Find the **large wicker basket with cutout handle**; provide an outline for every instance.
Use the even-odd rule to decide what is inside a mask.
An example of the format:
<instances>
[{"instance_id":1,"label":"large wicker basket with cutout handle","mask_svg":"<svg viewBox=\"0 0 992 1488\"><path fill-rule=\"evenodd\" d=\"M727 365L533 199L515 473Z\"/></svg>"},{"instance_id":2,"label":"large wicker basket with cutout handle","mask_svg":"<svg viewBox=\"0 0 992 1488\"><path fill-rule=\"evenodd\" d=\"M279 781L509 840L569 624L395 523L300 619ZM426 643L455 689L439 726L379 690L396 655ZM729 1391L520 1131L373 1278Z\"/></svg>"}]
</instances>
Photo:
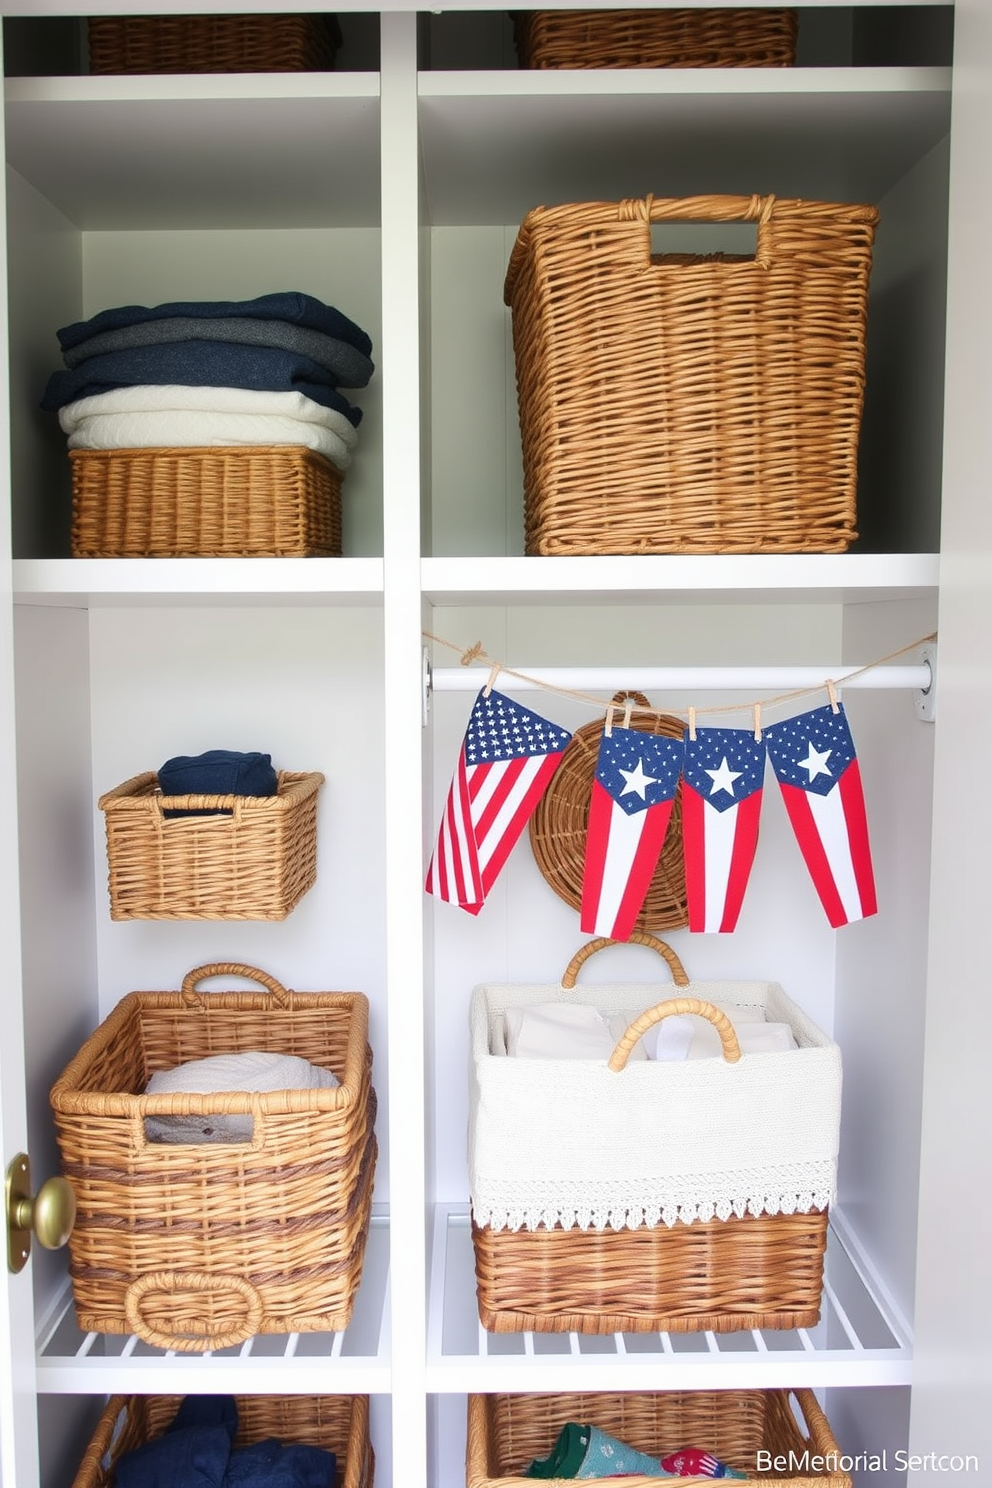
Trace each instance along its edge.
<instances>
[{"instance_id":1,"label":"large wicker basket with cutout handle","mask_svg":"<svg viewBox=\"0 0 992 1488\"><path fill-rule=\"evenodd\" d=\"M284 920L317 879L317 796L325 777L319 772L278 772L275 796L201 795L163 796L156 772L144 772L100 796L98 805L105 815L111 919L148 919L181 920Z\"/></svg>"},{"instance_id":2,"label":"large wicker basket with cutout handle","mask_svg":"<svg viewBox=\"0 0 992 1488\"><path fill-rule=\"evenodd\" d=\"M510 258L503 296L511 308L524 473L525 537L528 555L845 551L855 538L857 457L863 398L869 274L877 213L874 207L752 196L657 199L537 207L525 217ZM754 256L652 252L652 224L755 222Z\"/></svg>"},{"instance_id":3,"label":"large wicker basket with cutout handle","mask_svg":"<svg viewBox=\"0 0 992 1488\"><path fill-rule=\"evenodd\" d=\"M575 985L578 972L591 955L616 943L598 939L579 949L558 986L485 984L474 989L471 1006L470 1178L479 1316L489 1331L677 1332L811 1326L819 1319L829 1205L835 1190L840 1108L840 1050L775 983L691 981L671 947L638 931L630 939L662 955L671 970L676 996L658 984ZM588 1003L627 1028L608 1061L509 1057L501 1041L506 1009L555 1001ZM724 1057L673 1063L628 1057L648 1029L667 1016L700 1015L718 1028ZM749 1007L791 1026L798 1048L790 1052L741 1055L727 1011Z\"/></svg>"},{"instance_id":4,"label":"large wicker basket with cutout handle","mask_svg":"<svg viewBox=\"0 0 992 1488\"><path fill-rule=\"evenodd\" d=\"M362 1395L348 1396L308 1395L281 1396L261 1395L235 1397L238 1413L238 1432L234 1444L235 1450L273 1437L284 1445L296 1444L315 1446L334 1453L337 1460L336 1488L373 1488L374 1459L369 1430L369 1397ZM123 1456L166 1432L183 1397L114 1395L100 1417L71 1488L114 1488L116 1465Z\"/></svg>"},{"instance_id":5,"label":"large wicker basket with cutout handle","mask_svg":"<svg viewBox=\"0 0 992 1488\"><path fill-rule=\"evenodd\" d=\"M840 1469L841 1452L828 1421L811 1389L558 1394L472 1395L468 1404L467 1488L523 1488L534 1481L523 1473L533 1459L546 1457L563 1425L570 1421L591 1424L647 1455L658 1457L690 1447L703 1448L731 1467L747 1473L747 1483L765 1488L851 1488L851 1477ZM623 1480L627 1488L653 1488L658 1479L633 1474ZM711 1478L684 1479L680 1482L711 1483ZM595 1485L614 1481L596 1477L587 1480ZM768 1467L777 1458L793 1465Z\"/></svg>"},{"instance_id":6,"label":"large wicker basket with cutout handle","mask_svg":"<svg viewBox=\"0 0 992 1488\"><path fill-rule=\"evenodd\" d=\"M577 911L581 905L591 791L603 729L599 720L576 729L550 782L529 819L528 828L533 856L544 879L559 897ZM688 923L685 868L683 849L681 791L674 801L665 839L636 923L638 930L658 931L682 928ZM618 707L629 706L630 718L624 717L624 726L664 737L681 737L685 731L682 719L652 710L646 697L638 692L618 692L611 701Z\"/></svg>"},{"instance_id":7,"label":"large wicker basket with cutout handle","mask_svg":"<svg viewBox=\"0 0 992 1488\"><path fill-rule=\"evenodd\" d=\"M71 1279L79 1325L86 1331L135 1334L154 1345L194 1352L229 1346L257 1333L342 1330L348 1324L363 1265L376 1157L367 998L359 992L291 992L262 970L233 963L214 963L190 971L178 992L130 992L89 1038L55 1084L50 1095L64 1174L76 1192L77 1221L69 1242ZM143 1094L151 1074L197 1059L254 1050L296 1055L334 1073L336 1088L224 1094ZM253 1138L243 1142L158 1143L146 1137L145 1117L252 1114ZM218 976L254 980L263 990L200 991L201 982Z\"/></svg>"}]
</instances>

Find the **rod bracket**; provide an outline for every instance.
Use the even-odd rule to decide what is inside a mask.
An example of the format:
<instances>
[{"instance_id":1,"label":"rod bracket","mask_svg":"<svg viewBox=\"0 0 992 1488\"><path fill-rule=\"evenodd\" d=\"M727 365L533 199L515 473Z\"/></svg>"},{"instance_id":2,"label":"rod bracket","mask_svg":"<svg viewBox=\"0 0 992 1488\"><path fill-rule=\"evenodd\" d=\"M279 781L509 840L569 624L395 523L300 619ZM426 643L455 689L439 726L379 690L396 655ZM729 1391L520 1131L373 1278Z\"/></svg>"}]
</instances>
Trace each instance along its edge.
<instances>
[{"instance_id":1,"label":"rod bracket","mask_svg":"<svg viewBox=\"0 0 992 1488\"><path fill-rule=\"evenodd\" d=\"M931 642L921 647L921 661L928 666L930 673L930 682L927 687L917 690L915 696L915 708L917 717L924 721L933 722L935 717L937 665L937 642Z\"/></svg>"}]
</instances>

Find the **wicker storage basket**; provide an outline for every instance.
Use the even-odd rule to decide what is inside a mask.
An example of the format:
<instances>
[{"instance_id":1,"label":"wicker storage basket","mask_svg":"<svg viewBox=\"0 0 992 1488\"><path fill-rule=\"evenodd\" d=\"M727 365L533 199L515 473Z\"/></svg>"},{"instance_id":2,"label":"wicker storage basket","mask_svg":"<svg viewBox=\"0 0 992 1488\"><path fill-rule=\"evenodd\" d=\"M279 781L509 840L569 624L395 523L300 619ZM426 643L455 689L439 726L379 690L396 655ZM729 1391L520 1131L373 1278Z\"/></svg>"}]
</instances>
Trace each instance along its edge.
<instances>
[{"instance_id":1,"label":"wicker storage basket","mask_svg":"<svg viewBox=\"0 0 992 1488\"><path fill-rule=\"evenodd\" d=\"M90 1037L52 1088L50 1097L64 1174L76 1192L77 1221L69 1242L71 1281L80 1328L105 1333L132 1332L159 1347L195 1352L230 1346L258 1333L342 1330L349 1320L363 1265L376 1155L367 1000L361 993L288 991L266 973L236 964L211 964L188 973L179 992L131 992ZM209 1056L254 1050L294 1054L335 1073L337 1088L253 1093L143 1095L151 1073ZM151 1142L145 1136L144 1117L248 1113L254 1117L251 1141L180 1144ZM199 993L200 981L219 975L251 978L267 990Z\"/></svg>"},{"instance_id":2,"label":"wicker storage basket","mask_svg":"<svg viewBox=\"0 0 992 1488\"><path fill-rule=\"evenodd\" d=\"M855 537L857 453L863 397L868 286L876 213L873 207L755 197L712 196L541 207L526 215L512 252L503 294L512 314L524 475L526 551L530 554L845 551ZM757 221L756 257L651 253L651 223Z\"/></svg>"},{"instance_id":3,"label":"wicker storage basket","mask_svg":"<svg viewBox=\"0 0 992 1488\"><path fill-rule=\"evenodd\" d=\"M550 782L527 824L531 846L539 871L556 894L575 910L581 909L582 891L591 790L603 728L599 720L576 729ZM684 927L688 922L685 867L683 850L681 792L676 796L662 850L635 926L640 930L661 931ZM640 716L632 715L626 726L659 736L682 737L686 726L681 719L652 712ZM621 705L629 699L636 707L651 707L641 693L615 693L613 703Z\"/></svg>"},{"instance_id":4,"label":"wicker storage basket","mask_svg":"<svg viewBox=\"0 0 992 1488\"><path fill-rule=\"evenodd\" d=\"M531 69L596 68L782 67L794 64L798 18L795 9L722 9L627 9L596 11L550 11L515 14L514 33L520 67Z\"/></svg>"},{"instance_id":5,"label":"wicker storage basket","mask_svg":"<svg viewBox=\"0 0 992 1488\"><path fill-rule=\"evenodd\" d=\"M341 556L341 473L319 453L297 446L247 446L223 448L142 448L123 450L70 450L73 507L71 549L74 557L288 556Z\"/></svg>"},{"instance_id":6,"label":"wicker storage basket","mask_svg":"<svg viewBox=\"0 0 992 1488\"><path fill-rule=\"evenodd\" d=\"M519 1395L470 1395L468 1407L467 1488L522 1488L533 1481L522 1473L533 1459L546 1457L563 1425L571 1421L591 1424L650 1456L662 1456L691 1446L708 1451L730 1466L748 1473L748 1484L772 1488L851 1488L851 1476L839 1470L840 1448L811 1389L794 1390L737 1390L607 1394ZM657 1479L634 1475L624 1479L629 1488L651 1488ZM762 1465L783 1455L793 1466L762 1471ZM692 1478L682 1482L710 1483L712 1479ZM791 1408L790 1393L794 1399L802 1424ZM590 1484L616 1481L591 1477Z\"/></svg>"},{"instance_id":7,"label":"wicker storage basket","mask_svg":"<svg viewBox=\"0 0 992 1488\"><path fill-rule=\"evenodd\" d=\"M90 73L189 73L315 71L333 69L335 55L341 43L340 30L334 16L281 14L261 15L186 15L165 16L109 16L88 19Z\"/></svg>"},{"instance_id":8,"label":"wicker storage basket","mask_svg":"<svg viewBox=\"0 0 992 1488\"><path fill-rule=\"evenodd\" d=\"M369 1435L369 1402L367 1396L254 1396L236 1397L239 1421L236 1449L273 1437L284 1444L313 1445L335 1453L338 1466L335 1488L373 1488L374 1458ZM124 1455L165 1432L180 1403L182 1397L113 1395L104 1409L71 1488L114 1488L116 1463Z\"/></svg>"},{"instance_id":9,"label":"wicker storage basket","mask_svg":"<svg viewBox=\"0 0 992 1488\"><path fill-rule=\"evenodd\" d=\"M105 812L111 919L284 920L316 880L316 835L317 795L325 777L320 773L278 772L278 794L269 797L188 795L162 796L155 772L144 772L99 797L98 807ZM166 817L166 811L210 811L224 814Z\"/></svg>"},{"instance_id":10,"label":"wicker storage basket","mask_svg":"<svg viewBox=\"0 0 992 1488\"><path fill-rule=\"evenodd\" d=\"M670 966L679 996L657 983L574 988L578 969L610 940L591 941L574 956L559 986L482 985L473 992L470 1178L479 1315L489 1331L674 1332L812 1326L819 1318L829 1205L835 1192L841 1079L839 1050L774 983L690 982L671 947L637 931L630 939L662 954ZM500 1051L505 1008L556 1001L581 1001L630 1023L610 1061L508 1058ZM699 1013L717 1025L726 1057L668 1062L626 1059L647 1028L671 1013ZM798 1050L741 1057L732 1026L719 1005L757 1008L792 1027Z\"/></svg>"}]
</instances>

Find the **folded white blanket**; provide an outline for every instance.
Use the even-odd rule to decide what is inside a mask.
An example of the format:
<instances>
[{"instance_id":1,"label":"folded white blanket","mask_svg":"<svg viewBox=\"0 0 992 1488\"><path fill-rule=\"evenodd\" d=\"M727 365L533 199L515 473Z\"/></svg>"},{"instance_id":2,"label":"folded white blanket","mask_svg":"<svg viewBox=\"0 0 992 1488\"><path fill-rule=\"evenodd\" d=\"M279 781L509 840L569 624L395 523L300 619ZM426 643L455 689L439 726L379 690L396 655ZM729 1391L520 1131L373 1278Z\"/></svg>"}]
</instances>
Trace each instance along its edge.
<instances>
[{"instance_id":1,"label":"folded white blanket","mask_svg":"<svg viewBox=\"0 0 992 1488\"><path fill-rule=\"evenodd\" d=\"M60 425L65 433L72 434L82 420L97 415L172 412L200 412L253 415L271 415L320 425L338 434L349 449L357 444L357 429L341 411L324 406L296 390L274 391L233 388L221 386L157 385L142 384L119 388L79 399L62 407L58 414Z\"/></svg>"},{"instance_id":2,"label":"folded white blanket","mask_svg":"<svg viewBox=\"0 0 992 1488\"><path fill-rule=\"evenodd\" d=\"M645 1036L642 1042L646 1044L648 1057L661 1061L722 1057L722 1044L716 1028L702 1017L679 1015L665 1019ZM735 1007L722 1009L733 1024L742 1055L765 1052L779 1052L798 1048L789 1024L765 1022L759 1010Z\"/></svg>"},{"instance_id":3,"label":"folded white blanket","mask_svg":"<svg viewBox=\"0 0 992 1488\"><path fill-rule=\"evenodd\" d=\"M245 1051L190 1061L174 1068L153 1073L144 1092L150 1095L186 1092L213 1094L235 1091L248 1093L336 1087L339 1082L333 1073L297 1056L261 1051ZM246 1142L253 1137L253 1115L244 1114L154 1115L145 1117L145 1135L150 1142L192 1144Z\"/></svg>"},{"instance_id":4,"label":"folded white blanket","mask_svg":"<svg viewBox=\"0 0 992 1488\"><path fill-rule=\"evenodd\" d=\"M605 1015L587 1004L550 1003L536 1006L507 1008L504 1022L505 1052L509 1057L557 1059L608 1059L631 1020L622 1014ZM629 1057L637 1059L646 1058L640 1042Z\"/></svg>"}]
</instances>

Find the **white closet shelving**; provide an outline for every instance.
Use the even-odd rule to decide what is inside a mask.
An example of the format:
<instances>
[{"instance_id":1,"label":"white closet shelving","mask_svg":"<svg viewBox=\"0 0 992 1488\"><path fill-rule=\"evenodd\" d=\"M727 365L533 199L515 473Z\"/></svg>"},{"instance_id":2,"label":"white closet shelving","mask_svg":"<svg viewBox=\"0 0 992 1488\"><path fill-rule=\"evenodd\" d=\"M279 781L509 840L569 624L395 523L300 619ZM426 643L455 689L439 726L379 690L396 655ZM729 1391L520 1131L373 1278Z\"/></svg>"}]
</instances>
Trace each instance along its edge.
<instances>
[{"instance_id":1,"label":"white closet shelving","mask_svg":"<svg viewBox=\"0 0 992 1488\"><path fill-rule=\"evenodd\" d=\"M770 790L749 901L735 937L669 937L693 975L774 978L840 1041L846 1065L840 1187L823 1323L792 1335L486 1336L478 1328L466 1203L467 1005L475 981L554 981L580 941L576 916L550 892L523 842L478 921L423 899L423 869L469 707L468 698L436 692L422 729L421 630L519 666L859 665L935 630L940 582L942 371L952 71L945 65L811 65L767 73L518 73L507 62L508 17L472 5L459 17L384 12L375 70L313 75L142 78L23 76L6 80L11 369L11 477L21 873L9 927L23 947L29 1138L37 1172L56 1166L46 1089L84 1036L128 989L172 985L194 964L223 958L258 964L297 988L359 987L370 995L381 1157L367 1268L353 1325L345 1334L261 1339L202 1359L78 1333L69 1304L62 1256L33 1261L43 1488L64 1481L95 1401L114 1391L371 1392L379 1487L443 1488L463 1482L465 1391L812 1386L823 1391L845 1450L867 1450L877 1427L899 1445L911 1385L926 1003L933 735L906 693L852 695L848 704L865 774L882 913L838 935L827 927ZM863 543L848 555L524 558L520 455L503 272L520 218L538 203L646 194L754 192L876 202L882 211L873 280L861 495ZM36 403L57 359L55 328L113 303L247 296L298 287L339 305L373 335L377 367L344 496L345 557L325 560L72 560L68 556L68 492L62 436ZM165 756L218 745L270 749L281 767L324 770L318 885L283 925L110 924L97 795ZM447 66L449 21L502 39L492 65ZM656 979L642 951L617 947L588 978ZM549 696L544 711L569 728L593 716L581 703ZM674 710L718 699L664 695L651 700ZM850 47L851 16L829 5L837 35ZM435 666L457 665L456 651L432 644Z\"/></svg>"}]
</instances>

